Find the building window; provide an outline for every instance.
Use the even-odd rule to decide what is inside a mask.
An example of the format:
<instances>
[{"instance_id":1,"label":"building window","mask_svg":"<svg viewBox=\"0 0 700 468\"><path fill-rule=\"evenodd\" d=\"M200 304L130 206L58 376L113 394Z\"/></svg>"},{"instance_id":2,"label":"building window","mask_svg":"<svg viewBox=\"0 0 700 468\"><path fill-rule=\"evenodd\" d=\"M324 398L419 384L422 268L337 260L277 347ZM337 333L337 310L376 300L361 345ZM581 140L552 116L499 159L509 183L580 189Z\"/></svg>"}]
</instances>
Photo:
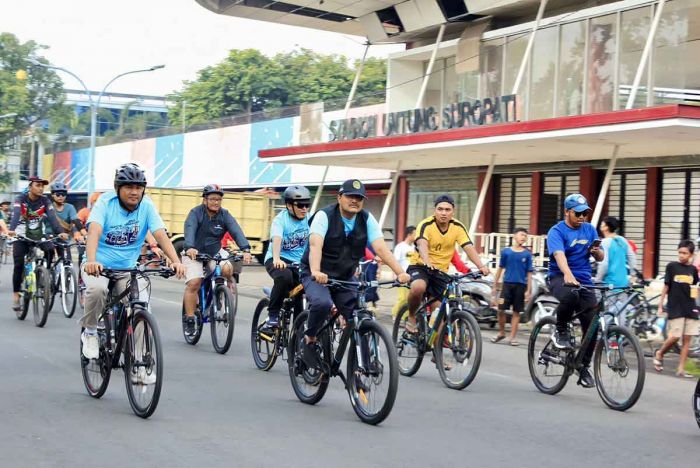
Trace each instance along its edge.
<instances>
[{"instance_id":1,"label":"building window","mask_svg":"<svg viewBox=\"0 0 700 468\"><path fill-rule=\"evenodd\" d=\"M618 90L619 108L625 109L648 35L651 21L651 10L649 6L621 12L620 50L619 63L619 83ZM632 107L646 107L648 91L648 71L649 61L647 63Z\"/></svg>"},{"instance_id":2,"label":"building window","mask_svg":"<svg viewBox=\"0 0 700 468\"><path fill-rule=\"evenodd\" d=\"M504 94L511 94L515 83L528 42L529 34L525 33L507 37L506 48L504 85ZM529 84L527 69L517 91L516 112L516 116L518 120L525 120L525 112L524 112L528 97Z\"/></svg>"},{"instance_id":3,"label":"building window","mask_svg":"<svg viewBox=\"0 0 700 468\"><path fill-rule=\"evenodd\" d=\"M503 38L496 39L482 42L480 49L480 65L481 77L480 84L481 88L479 94L480 98L489 98L501 96L503 64Z\"/></svg>"},{"instance_id":4,"label":"building window","mask_svg":"<svg viewBox=\"0 0 700 468\"><path fill-rule=\"evenodd\" d=\"M617 14L611 14L591 19L589 29L588 63L586 81L587 99L586 112L595 113L612 111L614 107L615 87L615 60L617 37Z\"/></svg>"},{"instance_id":5,"label":"building window","mask_svg":"<svg viewBox=\"0 0 700 468\"><path fill-rule=\"evenodd\" d=\"M527 118L530 120L547 118L552 117L555 88L558 33L559 27L551 27L537 31L531 59L532 66L530 95Z\"/></svg>"},{"instance_id":6,"label":"building window","mask_svg":"<svg viewBox=\"0 0 700 468\"><path fill-rule=\"evenodd\" d=\"M579 115L582 110L584 61L586 41L585 32L585 21L563 24L560 31L559 62L557 85L557 108L556 112L557 116Z\"/></svg>"}]
</instances>

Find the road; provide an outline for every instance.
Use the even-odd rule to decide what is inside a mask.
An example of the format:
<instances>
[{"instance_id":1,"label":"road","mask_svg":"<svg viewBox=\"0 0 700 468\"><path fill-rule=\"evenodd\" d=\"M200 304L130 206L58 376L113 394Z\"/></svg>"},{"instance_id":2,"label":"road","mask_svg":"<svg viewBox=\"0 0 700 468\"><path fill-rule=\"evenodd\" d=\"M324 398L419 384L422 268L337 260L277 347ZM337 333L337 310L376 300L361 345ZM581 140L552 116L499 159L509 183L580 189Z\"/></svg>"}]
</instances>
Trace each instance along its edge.
<instances>
[{"instance_id":1,"label":"road","mask_svg":"<svg viewBox=\"0 0 700 468\"><path fill-rule=\"evenodd\" d=\"M136 466L309 466L431 466L527 467L561 465L572 467L616 464L620 466L696 466L700 432L692 417L690 399L695 383L649 373L640 403L624 414L606 408L595 390L585 390L571 382L557 397L540 394L533 386L527 368L525 345L518 348L487 342L493 332L484 330L484 354L481 369L474 383L462 392L444 388L434 367L426 364L413 378L401 378L396 405L390 417L377 428L363 424L356 417L340 381L336 379L323 400L314 407L300 403L293 394L284 360L267 373L254 369L249 346L250 317L257 301L255 288L242 288L233 346L228 355L219 356L212 349L208 328L197 347L185 344L181 334L180 307L182 284L172 280L156 282L152 304L164 342L165 380L159 408L149 420L141 420L130 411L121 370L114 373L107 394L100 401L88 397L83 386L79 364L79 328L75 319L67 319L59 312L52 312L44 329L35 328L31 315L22 323L15 318L10 301L10 264L0 269L0 376L0 465L10 467L97 465L101 467Z\"/></svg>"}]
</instances>

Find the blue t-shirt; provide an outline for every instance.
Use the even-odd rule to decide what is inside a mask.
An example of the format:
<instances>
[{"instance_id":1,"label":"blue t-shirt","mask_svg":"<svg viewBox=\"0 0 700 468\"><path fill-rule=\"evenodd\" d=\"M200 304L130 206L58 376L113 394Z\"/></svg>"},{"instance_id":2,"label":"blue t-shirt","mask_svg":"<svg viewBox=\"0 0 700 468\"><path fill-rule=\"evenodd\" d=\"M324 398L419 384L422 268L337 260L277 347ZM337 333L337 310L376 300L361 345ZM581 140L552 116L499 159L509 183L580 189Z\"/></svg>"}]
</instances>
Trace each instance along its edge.
<instances>
[{"instance_id":1,"label":"blue t-shirt","mask_svg":"<svg viewBox=\"0 0 700 468\"><path fill-rule=\"evenodd\" d=\"M266 262L272 258L272 239L279 236L282 240L280 253L280 257L293 262L300 262L308 241L309 233L309 228L308 217L302 220L295 219L286 209L276 216L273 220L270 231L270 243L264 261Z\"/></svg>"},{"instance_id":2,"label":"blue t-shirt","mask_svg":"<svg viewBox=\"0 0 700 468\"><path fill-rule=\"evenodd\" d=\"M533 270L532 265L532 255L530 251L526 249L520 252L516 252L511 248L506 248L501 253L499 267L505 268L504 283L514 283L527 284L527 274Z\"/></svg>"},{"instance_id":3,"label":"blue t-shirt","mask_svg":"<svg viewBox=\"0 0 700 468\"><path fill-rule=\"evenodd\" d=\"M87 224L95 222L103 227L102 235L99 240L96 256L96 261L103 264L105 268L123 269L135 267L148 230L153 233L165 227L161 218L151 200L145 195L136 211L130 212L126 211L120 204L116 192L107 192L100 197L91 212Z\"/></svg>"},{"instance_id":4,"label":"blue t-shirt","mask_svg":"<svg viewBox=\"0 0 700 468\"><path fill-rule=\"evenodd\" d=\"M594 240L598 239L597 233L594 227L589 223L583 223L579 229L574 229L568 226L564 221L561 221L549 230L547 237L547 245L550 256L549 267L549 277L563 275L554 258L554 253L561 251L565 254L570 269L576 280L585 285L592 285L592 270L590 262L589 248Z\"/></svg>"},{"instance_id":5,"label":"blue t-shirt","mask_svg":"<svg viewBox=\"0 0 700 468\"><path fill-rule=\"evenodd\" d=\"M328 230L328 217L324 211L318 211L315 215L310 228L310 234L317 234L324 238ZM369 245L376 240L383 237L377 221L371 213L368 213L367 224L368 245ZM355 224L356 216L350 219L341 216L344 226L345 236L349 235L354 228Z\"/></svg>"}]
</instances>

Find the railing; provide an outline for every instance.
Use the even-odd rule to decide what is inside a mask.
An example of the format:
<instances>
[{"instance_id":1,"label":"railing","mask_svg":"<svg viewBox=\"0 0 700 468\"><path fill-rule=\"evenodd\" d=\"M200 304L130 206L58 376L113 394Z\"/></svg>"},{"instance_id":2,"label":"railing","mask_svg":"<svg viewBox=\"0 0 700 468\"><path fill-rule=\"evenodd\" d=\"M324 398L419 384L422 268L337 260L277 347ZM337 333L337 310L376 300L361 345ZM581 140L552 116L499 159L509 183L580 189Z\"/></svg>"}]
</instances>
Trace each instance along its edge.
<instances>
[{"instance_id":1,"label":"railing","mask_svg":"<svg viewBox=\"0 0 700 468\"><path fill-rule=\"evenodd\" d=\"M513 234L501 233L475 233L473 240L479 251L482 252L482 258L488 259L490 267L497 267L502 250L513 244ZM541 267L547 266L549 260L546 248L546 235L528 235L528 239L525 245L532 252L533 258L533 265Z\"/></svg>"}]
</instances>

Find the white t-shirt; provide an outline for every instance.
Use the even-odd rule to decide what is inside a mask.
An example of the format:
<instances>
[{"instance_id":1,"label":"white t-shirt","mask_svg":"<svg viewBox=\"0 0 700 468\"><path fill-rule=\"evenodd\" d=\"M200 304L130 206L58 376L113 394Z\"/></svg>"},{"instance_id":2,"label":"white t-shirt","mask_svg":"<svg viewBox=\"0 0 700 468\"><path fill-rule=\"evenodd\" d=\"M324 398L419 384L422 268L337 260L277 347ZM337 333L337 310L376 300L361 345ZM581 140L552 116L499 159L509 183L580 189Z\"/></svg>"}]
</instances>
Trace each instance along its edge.
<instances>
[{"instance_id":1,"label":"white t-shirt","mask_svg":"<svg viewBox=\"0 0 700 468\"><path fill-rule=\"evenodd\" d=\"M408 255L415 250L414 245L409 244L405 241L396 245L393 252L394 256L399 263L401 267L404 271L408 268L409 264L409 260Z\"/></svg>"}]
</instances>

